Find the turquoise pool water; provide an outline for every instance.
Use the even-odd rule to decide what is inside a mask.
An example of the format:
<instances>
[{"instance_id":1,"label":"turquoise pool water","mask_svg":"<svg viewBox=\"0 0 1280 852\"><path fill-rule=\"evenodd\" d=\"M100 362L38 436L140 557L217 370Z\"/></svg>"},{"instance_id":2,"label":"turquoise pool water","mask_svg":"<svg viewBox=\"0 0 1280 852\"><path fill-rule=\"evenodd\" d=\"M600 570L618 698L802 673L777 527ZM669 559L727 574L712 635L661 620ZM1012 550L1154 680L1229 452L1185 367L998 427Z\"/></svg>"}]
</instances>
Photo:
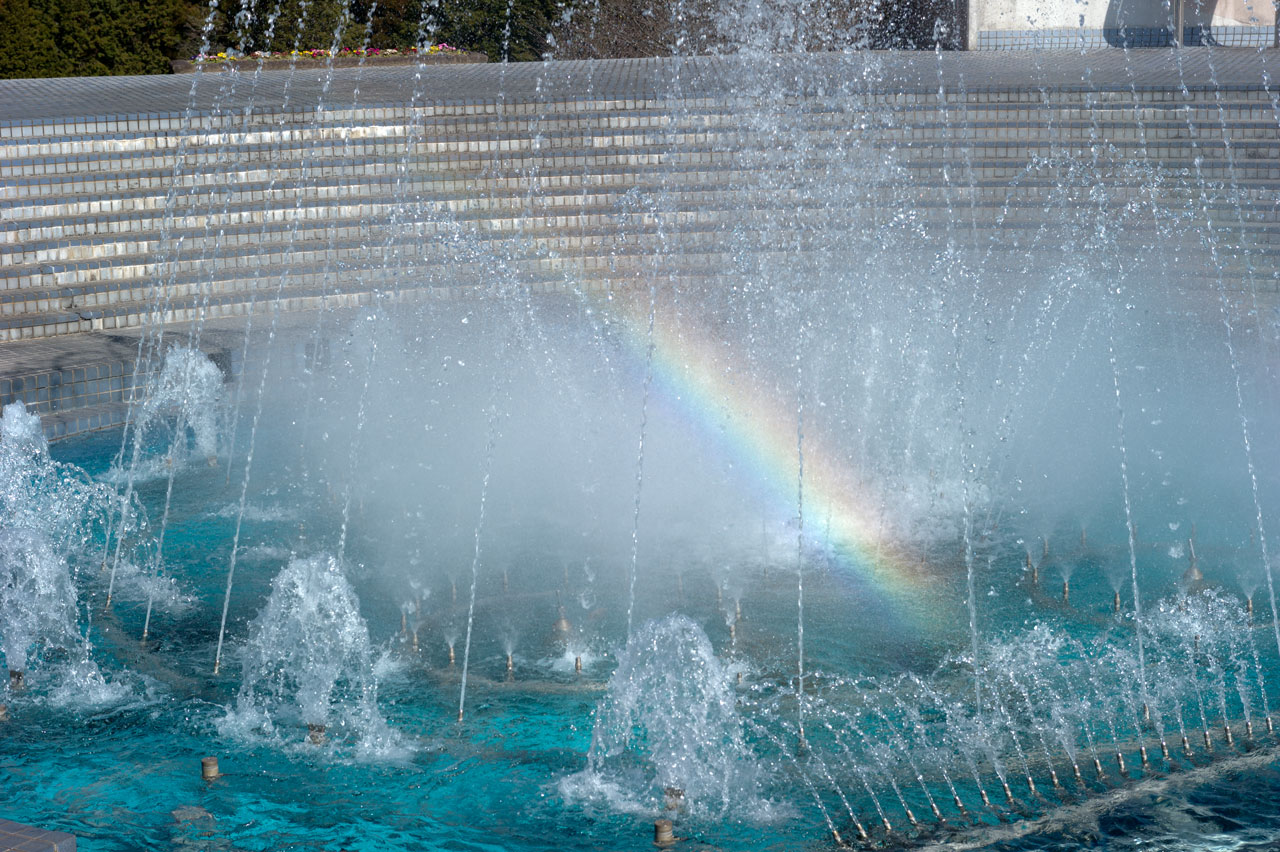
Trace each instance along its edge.
<instances>
[{"instance_id":1,"label":"turquoise pool water","mask_svg":"<svg viewBox=\"0 0 1280 852\"><path fill-rule=\"evenodd\" d=\"M651 849L654 819L671 817L682 849L830 849L829 820L855 846L853 818L868 826L875 847L957 843L995 849L1265 849L1280 841L1280 762L1262 722L1258 673L1277 671L1265 622L1233 637L1256 636L1260 665L1255 668L1244 645L1224 652L1237 670L1220 674L1199 634L1187 659L1195 685L1156 703L1173 754L1142 769L1136 747L1145 741L1155 755L1156 730L1129 719L1132 693L1111 692L1110 658L1095 658L1096 682L1076 684L1086 703L1100 708L1086 737L1074 735L1085 777L1074 782L1044 712L1029 709L1003 751L966 750L960 741L994 742L949 720L949 734L934 735L940 710L919 704L900 679L910 671L964 705L973 673L954 661L970 640L963 606L935 614L939 629L912 636L870 610L868 595L820 562L807 567L806 629L808 691L806 745L797 747L794 714L795 575L782 558L734 566L732 590L705 564L641 584L636 608L658 660L620 648L624 603L603 581L592 601L569 600L549 577L564 570L552 541L530 548L504 579L492 570L479 581L465 719L456 722L467 585L440 575L423 584L417 649L399 626L404 594L388 588L373 569L379 542L352 535L349 577L369 629L378 683L376 706L393 735L371 750L352 747L343 730L314 746L301 725L283 723L268 737L228 723L241 681L235 658L215 677L212 666L238 477L199 461L179 469L165 548L171 575L180 577L186 604L153 612L148 641L140 642L146 602L123 593L105 614L99 552L85 557L77 578L86 607L81 616L101 678L77 672L75 659L50 653L29 675L27 690L8 696L10 719L1 729L0 780L5 817L77 834L82 849ZM1037 652L1036 629L1081 644L1061 650L1062 660L1133 645L1132 625L1113 615L1105 561L1116 557L1110 544L1053 540L1053 551L1075 549L1069 609L1057 602L1059 579L1047 559L1034 586L1013 543L990 543L980 580L985 659L1014 667ZM229 621L232 650L243 641L305 528L338 523L335 508L315 511L268 475L250 498ZM666 732L644 713L665 714L703 740L691 746L705 764L729 767L715 795L669 809L648 765ZM635 735L630 753L610 755L599 719L626 704L627 684L610 680L621 659L627 659L627 682L660 695L625 718ZM55 457L105 477L120 435L106 432L56 444ZM161 511L167 478L141 481L138 494L154 518ZM1015 696L964 723L999 728L997 711L1020 715ZM988 691L1022 682L1047 695L1052 685L985 674ZM1183 717L1195 750L1189 757L1178 748L1174 718ZM223 777L201 780L200 757L218 756ZM943 582L941 597L964 601L963 577ZM1218 701L1235 727L1235 745L1224 744ZM1214 752L1199 747L1201 711L1210 726ZM574 623L570 644L554 628L563 610ZM705 708L717 699L727 716L707 723ZM1107 778L1096 778L1089 755L1101 756ZM1016 800L1006 803L997 778L1007 778ZM1033 794L1021 778L1023 765L1039 782ZM1127 756L1126 777L1117 772L1113 750ZM1045 776L1054 765L1064 784L1056 791ZM932 797L947 820L940 826L930 815ZM1254 737L1243 736L1243 714L1254 719ZM1178 651L1164 648L1165 661L1180 667ZM980 786L991 794L991 808L980 806ZM1224 592L1225 612L1243 612ZM732 634L726 613L741 609ZM688 618L666 628L673 611Z\"/></svg>"}]
</instances>

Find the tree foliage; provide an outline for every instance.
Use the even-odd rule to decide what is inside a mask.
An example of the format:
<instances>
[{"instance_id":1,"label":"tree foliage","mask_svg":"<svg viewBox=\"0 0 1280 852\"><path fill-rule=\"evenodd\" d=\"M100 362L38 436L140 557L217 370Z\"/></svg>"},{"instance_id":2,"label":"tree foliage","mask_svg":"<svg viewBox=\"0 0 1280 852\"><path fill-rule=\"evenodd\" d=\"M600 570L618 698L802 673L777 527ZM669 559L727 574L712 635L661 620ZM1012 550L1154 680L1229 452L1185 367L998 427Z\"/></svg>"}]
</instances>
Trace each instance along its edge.
<instances>
[{"instance_id":1,"label":"tree foliage","mask_svg":"<svg viewBox=\"0 0 1280 852\"><path fill-rule=\"evenodd\" d=\"M189 22L188 0L0 0L0 77L23 77L76 76L162 73L169 71L169 60L181 43Z\"/></svg>"},{"instance_id":2,"label":"tree foliage","mask_svg":"<svg viewBox=\"0 0 1280 852\"><path fill-rule=\"evenodd\" d=\"M357 47L397 48L442 42L487 54L491 60L529 61L551 54L558 58L606 58L732 51L749 44L767 50L822 50L875 47L926 47L955 45L966 0L376 0L0 0L0 77L25 77L165 73L171 59L194 57L202 46L206 20L209 49L214 52Z\"/></svg>"}]
</instances>

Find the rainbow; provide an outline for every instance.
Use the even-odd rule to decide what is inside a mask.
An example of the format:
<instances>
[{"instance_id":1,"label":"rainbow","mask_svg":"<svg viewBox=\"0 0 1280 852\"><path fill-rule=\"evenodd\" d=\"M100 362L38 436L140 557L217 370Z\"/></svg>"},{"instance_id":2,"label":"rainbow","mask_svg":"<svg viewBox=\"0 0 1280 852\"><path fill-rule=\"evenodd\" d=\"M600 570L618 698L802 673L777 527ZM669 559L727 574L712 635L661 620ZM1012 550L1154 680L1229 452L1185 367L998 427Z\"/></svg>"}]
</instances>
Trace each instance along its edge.
<instances>
[{"instance_id":1,"label":"rainbow","mask_svg":"<svg viewBox=\"0 0 1280 852\"><path fill-rule=\"evenodd\" d=\"M651 393L663 395L686 419L725 451L782 517L797 517L800 502L798 410L794 399L784 399L741 366L728 343L694 321L690 311L678 312L659 295L614 292L610 304L621 320L630 352L652 371ZM842 575L870 593L891 614L919 621L928 618L927 597L936 580L920 558L886 539L873 500L859 484L842 453L836 452L817 430L803 430L803 501L807 546L824 547ZM652 338L648 331L652 312Z\"/></svg>"}]
</instances>

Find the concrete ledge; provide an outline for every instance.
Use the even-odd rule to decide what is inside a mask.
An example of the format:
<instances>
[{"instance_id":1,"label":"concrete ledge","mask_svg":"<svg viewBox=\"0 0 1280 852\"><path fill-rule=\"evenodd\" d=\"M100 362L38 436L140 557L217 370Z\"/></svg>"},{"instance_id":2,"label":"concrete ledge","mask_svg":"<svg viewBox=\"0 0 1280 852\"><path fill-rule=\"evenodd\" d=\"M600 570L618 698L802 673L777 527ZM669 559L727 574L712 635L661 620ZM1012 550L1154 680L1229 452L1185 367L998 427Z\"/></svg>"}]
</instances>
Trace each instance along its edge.
<instances>
[{"instance_id":1,"label":"concrete ledge","mask_svg":"<svg viewBox=\"0 0 1280 852\"><path fill-rule=\"evenodd\" d=\"M52 831L24 825L0 817L0 852L73 852L76 848L76 839L74 835L64 832Z\"/></svg>"}]
</instances>

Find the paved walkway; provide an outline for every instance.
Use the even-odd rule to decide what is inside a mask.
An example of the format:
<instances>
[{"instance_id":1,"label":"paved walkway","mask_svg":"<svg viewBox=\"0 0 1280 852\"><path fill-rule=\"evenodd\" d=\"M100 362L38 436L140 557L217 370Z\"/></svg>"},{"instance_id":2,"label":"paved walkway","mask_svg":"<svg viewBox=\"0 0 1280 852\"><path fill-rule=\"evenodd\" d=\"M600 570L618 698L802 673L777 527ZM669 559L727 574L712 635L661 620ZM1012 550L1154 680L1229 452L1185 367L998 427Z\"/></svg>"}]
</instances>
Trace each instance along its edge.
<instances>
[{"instance_id":1,"label":"paved walkway","mask_svg":"<svg viewBox=\"0 0 1280 852\"><path fill-rule=\"evenodd\" d=\"M752 86L766 86L780 95L838 90L851 86L880 91L967 91L1051 88L1108 90L1155 89L1271 88L1280 87L1280 51L1205 47L1174 49L1071 51L998 51L936 54L929 52L818 54L777 57L765 74L760 62L735 58L647 59L440 66L422 67L419 104L491 103L502 100L537 103L582 99L635 99L660 97L677 90L685 97L721 96ZM286 71L263 72L256 81L251 73L230 74L220 70L191 75L15 80L0 80L0 126L52 118L182 114L190 102L198 112L270 103L276 109L286 96L297 109L313 108L322 97L324 70L311 68L292 74ZM412 101L416 67L336 68L324 103L332 107L399 105Z\"/></svg>"}]
</instances>

